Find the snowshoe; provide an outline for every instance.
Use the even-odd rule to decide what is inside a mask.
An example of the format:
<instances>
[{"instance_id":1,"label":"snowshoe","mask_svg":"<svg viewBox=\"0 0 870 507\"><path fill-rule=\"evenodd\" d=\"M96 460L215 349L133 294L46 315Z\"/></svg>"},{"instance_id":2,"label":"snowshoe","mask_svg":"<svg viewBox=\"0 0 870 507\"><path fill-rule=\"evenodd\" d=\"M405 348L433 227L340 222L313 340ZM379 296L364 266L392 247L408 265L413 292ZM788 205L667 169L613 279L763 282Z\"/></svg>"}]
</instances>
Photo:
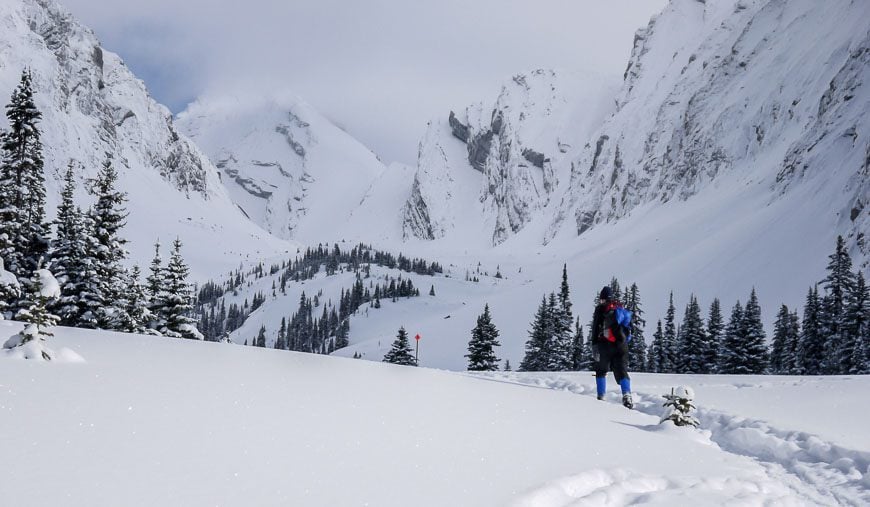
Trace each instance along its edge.
<instances>
[{"instance_id":1,"label":"snowshoe","mask_svg":"<svg viewBox=\"0 0 870 507\"><path fill-rule=\"evenodd\" d=\"M631 393L625 393L622 398L622 402L625 407L629 409L633 409L634 405Z\"/></svg>"}]
</instances>

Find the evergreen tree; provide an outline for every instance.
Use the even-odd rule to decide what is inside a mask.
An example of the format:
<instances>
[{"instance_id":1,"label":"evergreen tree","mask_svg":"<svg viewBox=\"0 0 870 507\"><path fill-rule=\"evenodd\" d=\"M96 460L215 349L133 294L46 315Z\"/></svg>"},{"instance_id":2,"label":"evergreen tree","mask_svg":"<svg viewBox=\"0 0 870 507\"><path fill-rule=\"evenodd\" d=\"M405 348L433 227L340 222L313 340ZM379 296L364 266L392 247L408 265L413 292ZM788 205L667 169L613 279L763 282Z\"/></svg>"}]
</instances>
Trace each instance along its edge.
<instances>
[{"instance_id":1,"label":"evergreen tree","mask_svg":"<svg viewBox=\"0 0 870 507\"><path fill-rule=\"evenodd\" d=\"M19 340L14 346L23 345L34 340L38 340L41 357L46 360L52 359L48 352L41 347L46 336L54 336L47 328L57 325L59 318L51 313L48 309L51 300L58 297L60 293L58 282L47 269L39 269L34 272L28 284L28 292L21 308L16 315L16 319L29 324L19 335Z\"/></svg>"},{"instance_id":2,"label":"evergreen tree","mask_svg":"<svg viewBox=\"0 0 870 507\"><path fill-rule=\"evenodd\" d=\"M696 297L692 295L686 308L683 321L679 332L677 362L676 366L679 373L707 373L711 368L704 363L707 345L706 333L704 329L700 306Z\"/></svg>"},{"instance_id":3,"label":"evergreen tree","mask_svg":"<svg viewBox=\"0 0 870 507\"><path fill-rule=\"evenodd\" d=\"M846 322L846 313L849 295L854 292L856 282L855 275L852 271L852 263L842 236L838 236L835 251L829 258L826 277L822 282L827 294L822 300L821 314L821 321L823 332L828 338L825 342L825 359L823 363L823 373L830 374L846 373L850 367L852 346L848 336L848 326ZM845 359L847 364L841 363Z\"/></svg>"},{"instance_id":4,"label":"evergreen tree","mask_svg":"<svg viewBox=\"0 0 870 507\"><path fill-rule=\"evenodd\" d=\"M394 364L412 366L416 366L416 361L410 345L407 333L403 325L399 330L396 338L389 352L384 356L383 361Z\"/></svg>"},{"instance_id":5,"label":"evergreen tree","mask_svg":"<svg viewBox=\"0 0 870 507\"><path fill-rule=\"evenodd\" d=\"M123 247L127 241L119 235L124 226L127 214L123 206L127 199L126 193L116 190L117 174L110 160L106 160L92 188L98 200L90 213L92 220L92 236L96 242L95 256L96 262L97 290L102 303L98 313L98 326L104 329L119 329L126 318L123 314L125 310L123 306L115 303L121 301L127 276L123 268L122 263L127 254Z\"/></svg>"},{"instance_id":6,"label":"evergreen tree","mask_svg":"<svg viewBox=\"0 0 870 507\"><path fill-rule=\"evenodd\" d=\"M792 324L792 314L784 303L778 312L774 326L770 357L770 372L773 374L786 374L790 372L789 366L792 362L790 358L790 352L789 347Z\"/></svg>"},{"instance_id":7,"label":"evergreen tree","mask_svg":"<svg viewBox=\"0 0 870 507\"><path fill-rule=\"evenodd\" d=\"M746 373L753 374L762 374L767 371L769 362L768 351L766 343L766 335L763 326L761 315L761 310L755 289L753 288L749 299L744 310L743 320L744 352L743 354Z\"/></svg>"},{"instance_id":8,"label":"evergreen tree","mask_svg":"<svg viewBox=\"0 0 870 507\"><path fill-rule=\"evenodd\" d=\"M642 308L640 294L636 283L633 283L626 292L626 301L625 305L626 309L632 312L631 327L630 332L632 339L629 343L629 353L628 360L634 369L638 371L642 371L646 370L647 362L647 347L644 336L644 330L646 322L643 316L644 312Z\"/></svg>"},{"instance_id":9,"label":"evergreen tree","mask_svg":"<svg viewBox=\"0 0 870 507\"><path fill-rule=\"evenodd\" d=\"M707 322L707 344L704 351L704 363L709 369L706 373L717 373L719 361L719 356L724 328L724 322L721 310L721 304L718 298L714 298L709 311Z\"/></svg>"},{"instance_id":10,"label":"evergreen tree","mask_svg":"<svg viewBox=\"0 0 870 507\"><path fill-rule=\"evenodd\" d=\"M854 285L847 295L846 306L844 310L844 321L842 327L841 345L838 349L840 373L847 374L856 374L864 368L865 356L862 344L864 336L864 330L870 315L870 294L863 273L859 272Z\"/></svg>"},{"instance_id":11,"label":"evergreen tree","mask_svg":"<svg viewBox=\"0 0 870 507\"><path fill-rule=\"evenodd\" d=\"M20 296L20 286L14 274L5 270L4 261L0 257L0 321L11 317L10 305L13 301L17 301Z\"/></svg>"},{"instance_id":12,"label":"evergreen tree","mask_svg":"<svg viewBox=\"0 0 870 507\"><path fill-rule=\"evenodd\" d=\"M583 328L580 323L579 317L576 318L574 336L572 346L572 371L582 371L590 368L591 354L584 339Z\"/></svg>"},{"instance_id":13,"label":"evergreen tree","mask_svg":"<svg viewBox=\"0 0 870 507\"><path fill-rule=\"evenodd\" d=\"M669 298L669 305L666 314L662 344L660 369L659 372L664 373L672 373L676 372L677 349L677 340L675 322L675 318L676 312L673 299L673 292L671 292Z\"/></svg>"},{"instance_id":14,"label":"evergreen tree","mask_svg":"<svg viewBox=\"0 0 870 507\"><path fill-rule=\"evenodd\" d=\"M694 404L694 392L691 388L684 386L680 386L675 389L672 389L670 394L663 395L666 401L664 404L665 412L661 417L660 424L666 421L671 421L677 426L685 426L689 425L695 427L699 426L699 421L692 414L696 408Z\"/></svg>"},{"instance_id":15,"label":"evergreen tree","mask_svg":"<svg viewBox=\"0 0 870 507\"><path fill-rule=\"evenodd\" d=\"M141 273L138 266L133 266L127 278L126 290L124 295L123 302L125 305L123 315L124 319L121 323L120 330L132 333L145 334L151 334L148 325L151 319L147 296L145 289L140 282Z\"/></svg>"},{"instance_id":16,"label":"evergreen tree","mask_svg":"<svg viewBox=\"0 0 870 507\"><path fill-rule=\"evenodd\" d=\"M505 362L503 371L508 372L512 371L511 366L509 359L506 359Z\"/></svg>"},{"instance_id":17,"label":"evergreen tree","mask_svg":"<svg viewBox=\"0 0 870 507\"><path fill-rule=\"evenodd\" d=\"M800 362L799 354L800 346L800 318L796 310L790 314L789 322L786 361L783 362L783 366L788 374L799 374Z\"/></svg>"},{"instance_id":18,"label":"evergreen tree","mask_svg":"<svg viewBox=\"0 0 870 507\"><path fill-rule=\"evenodd\" d=\"M264 325L261 325L257 336L255 339L254 345L257 347L266 348L266 329Z\"/></svg>"},{"instance_id":19,"label":"evergreen tree","mask_svg":"<svg viewBox=\"0 0 870 507\"><path fill-rule=\"evenodd\" d=\"M572 364L571 359L572 355L571 350L573 339L572 327L573 319L565 320L565 310L555 293L551 293L548 298L547 307L548 318L545 327L548 338L545 357L546 371L570 371ZM568 313L570 317L570 301L569 303Z\"/></svg>"},{"instance_id":20,"label":"evergreen tree","mask_svg":"<svg viewBox=\"0 0 870 507\"><path fill-rule=\"evenodd\" d=\"M666 353L667 355L661 319L657 323L657 327L654 333L648 356L647 371L656 373L660 373L664 372L664 366L667 360Z\"/></svg>"},{"instance_id":21,"label":"evergreen tree","mask_svg":"<svg viewBox=\"0 0 870 507\"><path fill-rule=\"evenodd\" d=\"M822 330L820 301L817 286L809 289L805 304L802 325L802 330L798 347L798 357L797 374L808 375L821 375L825 351L825 339Z\"/></svg>"},{"instance_id":22,"label":"evergreen tree","mask_svg":"<svg viewBox=\"0 0 870 507\"><path fill-rule=\"evenodd\" d=\"M31 72L25 69L5 111L11 129L2 136L2 158L0 162L0 258L5 258L7 271L14 273L23 287L29 283L30 275L43 261L49 245L49 226L45 221L45 189L41 135L37 125L41 119L41 114L35 105Z\"/></svg>"},{"instance_id":23,"label":"evergreen tree","mask_svg":"<svg viewBox=\"0 0 870 507\"><path fill-rule=\"evenodd\" d=\"M173 243L173 249L165 273L165 283L166 305L164 311L166 318L165 327L160 331L167 336L202 340L203 336L196 328L196 320L190 317L192 310L192 291L190 285L186 282L189 271L181 255L181 239L176 239Z\"/></svg>"},{"instance_id":24,"label":"evergreen tree","mask_svg":"<svg viewBox=\"0 0 870 507\"><path fill-rule=\"evenodd\" d=\"M166 326L166 315L167 295L165 291L166 284L165 275L165 271L162 265L162 259L160 255L160 246L159 239L155 244L155 254L150 266L150 273L146 280L146 289L149 301L149 308L151 315L150 328L158 331L162 329Z\"/></svg>"},{"instance_id":25,"label":"evergreen tree","mask_svg":"<svg viewBox=\"0 0 870 507\"><path fill-rule=\"evenodd\" d=\"M430 286L429 296L433 296L437 295L435 293L434 284Z\"/></svg>"},{"instance_id":26,"label":"evergreen tree","mask_svg":"<svg viewBox=\"0 0 870 507\"><path fill-rule=\"evenodd\" d=\"M483 314L478 317L476 326L472 330L472 336L468 345L468 353L464 357L468 358L468 371L494 371L498 370L499 359L495 355L494 348L500 345L497 339L499 335L498 330L492 322L488 304L486 304Z\"/></svg>"},{"instance_id":27,"label":"evergreen tree","mask_svg":"<svg viewBox=\"0 0 870 507\"><path fill-rule=\"evenodd\" d=\"M61 294L52 309L60 317L62 325L79 326L82 313L87 310L87 292L83 301L82 294L86 286L95 274L89 264L91 251L85 227L86 222L82 212L74 203L75 182L72 161L68 166L64 179L64 184L55 222L56 233L50 254L49 268L60 284Z\"/></svg>"},{"instance_id":28,"label":"evergreen tree","mask_svg":"<svg viewBox=\"0 0 870 507\"><path fill-rule=\"evenodd\" d=\"M549 344L548 328L550 319L546 297L544 297L541 302L534 318L531 329L529 332L529 339L526 343L525 348L525 355L519 367L519 371L546 371L548 366L549 352L548 346Z\"/></svg>"},{"instance_id":29,"label":"evergreen tree","mask_svg":"<svg viewBox=\"0 0 870 507\"><path fill-rule=\"evenodd\" d=\"M279 328L277 340L275 346L276 349L286 350L287 348L286 332L287 332L286 318L282 317L281 323Z\"/></svg>"},{"instance_id":30,"label":"evergreen tree","mask_svg":"<svg viewBox=\"0 0 870 507\"><path fill-rule=\"evenodd\" d=\"M744 312L739 300L733 308L730 319L724 330L722 345L720 351L718 373L724 374L747 373L744 368L743 347L745 339L743 322L744 318Z\"/></svg>"}]
</instances>

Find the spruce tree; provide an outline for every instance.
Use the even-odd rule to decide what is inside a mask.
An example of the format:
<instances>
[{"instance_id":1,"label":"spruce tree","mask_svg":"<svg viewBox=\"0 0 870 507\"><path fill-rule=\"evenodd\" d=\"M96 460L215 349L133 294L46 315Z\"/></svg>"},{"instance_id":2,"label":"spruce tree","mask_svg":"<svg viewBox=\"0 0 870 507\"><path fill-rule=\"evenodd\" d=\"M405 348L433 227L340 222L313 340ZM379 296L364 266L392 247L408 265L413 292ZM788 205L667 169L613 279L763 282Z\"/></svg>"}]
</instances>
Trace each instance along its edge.
<instances>
[{"instance_id":1,"label":"spruce tree","mask_svg":"<svg viewBox=\"0 0 870 507\"><path fill-rule=\"evenodd\" d=\"M571 371L571 347L573 340L573 335L572 331L573 319L566 321L564 308L555 293L550 293L548 300L548 317L546 328L548 338L546 360L546 371Z\"/></svg>"},{"instance_id":2,"label":"spruce tree","mask_svg":"<svg viewBox=\"0 0 870 507\"><path fill-rule=\"evenodd\" d=\"M862 344L865 327L870 316L870 294L863 273L859 272L854 285L847 295L846 306L844 313L843 329L840 346L838 350L839 356L840 373L847 374L857 374L863 367L865 356Z\"/></svg>"},{"instance_id":3,"label":"spruce tree","mask_svg":"<svg viewBox=\"0 0 870 507\"><path fill-rule=\"evenodd\" d=\"M257 336L255 339L254 345L257 347L264 348L266 347L266 329L264 325L261 325Z\"/></svg>"},{"instance_id":4,"label":"spruce tree","mask_svg":"<svg viewBox=\"0 0 870 507\"><path fill-rule=\"evenodd\" d=\"M389 352L384 356L383 361L394 364L410 366L416 366L416 361L409 342L408 335L403 325L399 330L396 339L395 339Z\"/></svg>"},{"instance_id":5,"label":"spruce tree","mask_svg":"<svg viewBox=\"0 0 870 507\"><path fill-rule=\"evenodd\" d=\"M673 297L673 292L671 292L669 298L669 305L666 314L662 344L660 371L662 373L672 373L676 372L677 351L677 340L675 322L675 318L676 312Z\"/></svg>"},{"instance_id":6,"label":"spruce tree","mask_svg":"<svg viewBox=\"0 0 870 507\"><path fill-rule=\"evenodd\" d=\"M719 358L719 365L717 369L718 373L723 374L729 374L746 373L744 365L744 327L743 323L744 317L744 312L741 304L738 300L733 309L729 321L725 328Z\"/></svg>"},{"instance_id":7,"label":"spruce tree","mask_svg":"<svg viewBox=\"0 0 870 507\"><path fill-rule=\"evenodd\" d=\"M10 309L11 303L18 300L21 294L20 287L16 276L12 273L5 270L4 261L0 257L0 320L11 318L11 313Z\"/></svg>"},{"instance_id":8,"label":"spruce tree","mask_svg":"<svg viewBox=\"0 0 870 507\"><path fill-rule=\"evenodd\" d=\"M95 258L98 281L97 289L103 303L98 314L98 326L104 329L119 329L123 321L127 319L123 314L125 310L123 306L115 303L121 301L127 276L122 265L127 253L123 247L127 241L119 235L124 226L127 214L123 206L127 199L125 193L117 190L116 185L118 176L110 160L105 160L92 189L97 198L96 202L90 213L92 220L92 236L96 242Z\"/></svg>"},{"instance_id":9,"label":"spruce tree","mask_svg":"<svg viewBox=\"0 0 870 507\"><path fill-rule=\"evenodd\" d=\"M285 350L289 347L287 347L286 333L287 331L286 318L282 317L281 323L279 329L277 339L275 346L276 349Z\"/></svg>"},{"instance_id":10,"label":"spruce tree","mask_svg":"<svg viewBox=\"0 0 870 507\"><path fill-rule=\"evenodd\" d=\"M28 292L22 303L22 308L16 313L16 319L28 324L20 334L18 343L13 346L19 346L35 340L39 341L39 349L42 359L51 360L48 351L42 349L42 343L47 336L54 335L47 329L58 324L59 318L48 310L51 300L56 298L60 295L59 284L50 272L46 269L37 269L33 274L28 285Z\"/></svg>"},{"instance_id":11,"label":"spruce tree","mask_svg":"<svg viewBox=\"0 0 870 507\"><path fill-rule=\"evenodd\" d=\"M549 355L548 344L549 340L548 331L549 312L546 297L544 297L541 302L534 318L527 342L525 346L525 355L519 366L519 371L546 371L548 364Z\"/></svg>"},{"instance_id":12,"label":"spruce tree","mask_svg":"<svg viewBox=\"0 0 870 507\"><path fill-rule=\"evenodd\" d=\"M630 333L633 339L629 343L629 353L628 360L632 368L637 371L642 371L646 370L647 360L647 347L644 336L645 320L643 317L644 312L642 306L638 286L634 282L627 291L625 307L632 312L631 326Z\"/></svg>"},{"instance_id":13,"label":"spruce tree","mask_svg":"<svg viewBox=\"0 0 870 507\"><path fill-rule=\"evenodd\" d=\"M149 303L149 310L151 314L150 328L159 332L166 324L166 315L167 295L165 291L166 284L165 277L165 272L160 254L160 243L159 240L155 243L155 253L150 266L150 273L146 280L146 287Z\"/></svg>"},{"instance_id":14,"label":"spruce tree","mask_svg":"<svg viewBox=\"0 0 870 507\"><path fill-rule=\"evenodd\" d=\"M503 371L508 372L512 371L511 366L509 359L506 359L505 362Z\"/></svg>"},{"instance_id":15,"label":"spruce tree","mask_svg":"<svg viewBox=\"0 0 870 507\"><path fill-rule=\"evenodd\" d=\"M677 362L676 366L679 373L709 373L710 367L704 362L706 354L707 344L706 333L704 329L700 306L695 295L690 295L690 301L686 308L683 321L679 332Z\"/></svg>"},{"instance_id":16,"label":"spruce tree","mask_svg":"<svg viewBox=\"0 0 870 507\"><path fill-rule=\"evenodd\" d=\"M828 274L822 282L826 292L825 296L822 300L821 313L821 322L824 334L828 337L826 341L825 358L822 369L823 373L830 374L846 373L850 365L840 362L844 359L851 363L851 348L848 337L848 327L846 321L846 312L849 296L854 290L856 282L855 275L852 271L852 263L842 236L838 236L834 253L829 256L829 262L827 268Z\"/></svg>"},{"instance_id":17,"label":"spruce tree","mask_svg":"<svg viewBox=\"0 0 870 507\"><path fill-rule=\"evenodd\" d=\"M187 279L189 271L181 255L181 241L177 238L173 243L173 249L165 271L165 287L164 292L166 296L164 314L166 318L165 327L160 331L167 336L202 340L204 336L196 329L196 320L191 318L192 310L192 291Z\"/></svg>"},{"instance_id":18,"label":"spruce tree","mask_svg":"<svg viewBox=\"0 0 870 507\"><path fill-rule=\"evenodd\" d=\"M766 337L761 316L761 310L755 289L753 288L749 299L744 310L743 321L743 334L745 341L744 345L745 351L743 354L746 373L753 374L762 374L767 371L769 362L768 351L766 343Z\"/></svg>"},{"instance_id":19,"label":"spruce tree","mask_svg":"<svg viewBox=\"0 0 870 507\"><path fill-rule=\"evenodd\" d=\"M148 326L151 318L146 291L140 281L141 276L141 272L138 266L133 266L127 277L126 289L123 298L124 310L120 330L127 332L141 334L152 334Z\"/></svg>"},{"instance_id":20,"label":"spruce tree","mask_svg":"<svg viewBox=\"0 0 870 507\"><path fill-rule=\"evenodd\" d=\"M790 314L789 323L787 345L787 360L782 363L788 374L800 374L800 359L799 355L800 345L800 318L796 310Z\"/></svg>"},{"instance_id":21,"label":"spruce tree","mask_svg":"<svg viewBox=\"0 0 870 507\"><path fill-rule=\"evenodd\" d=\"M797 374L808 375L818 375L822 373L825 351L825 338L822 330L820 301L817 287L811 287L808 292L804 308L802 327L798 349Z\"/></svg>"},{"instance_id":22,"label":"spruce tree","mask_svg":"<svg viewBox=\"0 0 870 507\"><path fill-rule=\"evenodd\" d=\"M664 366L666 363L666 354L662 324L661 320L658 320L656 330L653 335L653 338L648 355L647 371L655 373L660 373L664 372Z\"/></svg>"},{"instance_id":23,"label":"spruce tree","mask_svg":"<svg viewBox=\"0 0 870 507\"><path fill-rule=\"evenodd\" d=\"M498 330L492 322L488 304L486 304L483 314L478 317L476 326L472 330L472 335L468 345L468 353L464 357L468 358L468 371L497 371L500 360L495 354L494 347L501 346L497 339L499 335Z\"/></svg>"},{"instance_id":24,"label":"spruce tree","mask_svg":"<svg viewBox=\"0 0 870 507\"><path fill-rule=\"evenodd\" d=\"M584 339L583 327L580 323L580 318L576 317L574 335L572 345L572 371L582 371L588 369L590 366L591 351L588 350L588 347Z\"/></svg>"},{"instance_id":25,"label":"spruce tree","mask_svg":"<svg viewBox=\"0 0 870 507\"><path fill-rule=\"evenodd\" d=\"M787 306L783 304L778 312L774 326L773 337L771 345L770 364L770 372L773 374L784 374L789 373L789 365L791 362L789 356L789 342L791 327L791 313Z\"/></svg>"},{"instance_id":26,"label":"spruce tree","mask_svg":"<svg viewBox=\"0 0 870 507\"><path fill-rule=\"evenodd\" d=\"M38 125L42 115L35 105L31 71L23 70L19 86L14 90L10 103L6 107L6 115L11 129L2 136L2 158L0 162L0 257L6 260L6 269L16 275L21 285L25 286L29 283L30 275L44 260L49 244L50 227L45 221L45 189L41 135Z\"/></svg>"},{"instance_id":27,"label":"spruce tree","mask_svg":"<svg viewBox=\"0 0 870 507\"><path fill-rule=\"evenodd\" d=\"M93 257L95 250L93 240L88 233L86 224L90 224L81 210L74 203L75 182L73 169L75 165L71 162L68 166L64 178L64 184L55 222L56 232L52 246L48 268L53 273L60 284L61 296L55 301L52 310L60 317L62 325L78 327L96 327L95 310L102 302L94 300L94 294L88 290L88 285L96 279ZM92 325L83 321L83 315L90 310L94 318Z\"/></svg>"},{"instance_id":28,"label":"spruce tree","mask_svg":"<svg viewBox=\"0 0 870 507\"><path fill-rule=\"evenodd\" d=\"M704 351L704 363L709 369L708 373L716 373L719 362L719 351L721 347L722 337L724 329L724 323L721 311L721 304L718 298L715 298L711 305L708 316L707 323L707 345Z\"/></svg>"}]
</instances>

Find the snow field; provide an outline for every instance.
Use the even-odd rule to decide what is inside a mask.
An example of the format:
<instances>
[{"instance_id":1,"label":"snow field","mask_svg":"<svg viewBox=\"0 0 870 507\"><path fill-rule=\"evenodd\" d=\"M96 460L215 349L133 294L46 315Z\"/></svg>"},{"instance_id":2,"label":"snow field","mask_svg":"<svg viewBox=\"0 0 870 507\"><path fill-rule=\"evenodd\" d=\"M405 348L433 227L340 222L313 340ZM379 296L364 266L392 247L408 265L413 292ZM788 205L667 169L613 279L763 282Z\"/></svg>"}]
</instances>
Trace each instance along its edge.
<instances>
[{"instance_id":1,"label":"snow field","mask_svg":"<svg viewBox=\"0 0 870 507\"><path fill-rule=\"evenodd\" d=\"M3 505L273 505L544 505L619 505L627 502L725 504L861 504L868 487L858 479L837 490L842 496L835 498L805 484L783 467L727 450L717 439L717 429L683 431L658 425L658 413L649 414L573 393L592 392L592 378L585 375L493 375L489 380L464 374L246 347L56 327L48 345L69 348L87 359L83 364L52 364L3 358L0 367L0 464L7 472L0 493ZM17 322L1 322L0 334L7 337L21 330ZM529 380L543 389L505 383ZM701 407L709 400L702 386L697 395ZM650 374L634 381L643 394L643 378L656 379ZM639 406L654 405L641 393ZM854 406L846 415L859 415L862 409ZM860 455L840 453L858 463ZM789 427L802 428L799 419Z\"/></svg>"}]
</instances>

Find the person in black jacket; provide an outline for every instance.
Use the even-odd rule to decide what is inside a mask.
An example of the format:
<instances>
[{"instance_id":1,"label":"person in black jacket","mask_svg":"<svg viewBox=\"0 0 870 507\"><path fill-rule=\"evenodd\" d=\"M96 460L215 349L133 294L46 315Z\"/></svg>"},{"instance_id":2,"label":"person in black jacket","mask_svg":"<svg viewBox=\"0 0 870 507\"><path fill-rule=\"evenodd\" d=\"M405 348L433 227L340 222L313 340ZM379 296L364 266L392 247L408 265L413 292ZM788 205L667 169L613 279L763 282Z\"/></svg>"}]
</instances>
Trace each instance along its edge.
<instances>
[{"instance_id":1,"label":"person in black jacket","mask_svg":"<svg viewBox=\"0 0 870 507\"><path fill-rule=\"evenodd\" d=\"M630 390L630 378L626 369L626 363L628 351L628 344L623 327L617 324L615 312L616 308L621 307L621 303L613 298L612 291L608 285L601 289L599 303L594 310L592 329L593 358L595 366L597 395L598 399L602 400L606 391L606 376L608 370L612 370L617 382L621 387L623 398L623 404L628 408L633 408L633 402Z\"/></svg>"}]
</instances>

